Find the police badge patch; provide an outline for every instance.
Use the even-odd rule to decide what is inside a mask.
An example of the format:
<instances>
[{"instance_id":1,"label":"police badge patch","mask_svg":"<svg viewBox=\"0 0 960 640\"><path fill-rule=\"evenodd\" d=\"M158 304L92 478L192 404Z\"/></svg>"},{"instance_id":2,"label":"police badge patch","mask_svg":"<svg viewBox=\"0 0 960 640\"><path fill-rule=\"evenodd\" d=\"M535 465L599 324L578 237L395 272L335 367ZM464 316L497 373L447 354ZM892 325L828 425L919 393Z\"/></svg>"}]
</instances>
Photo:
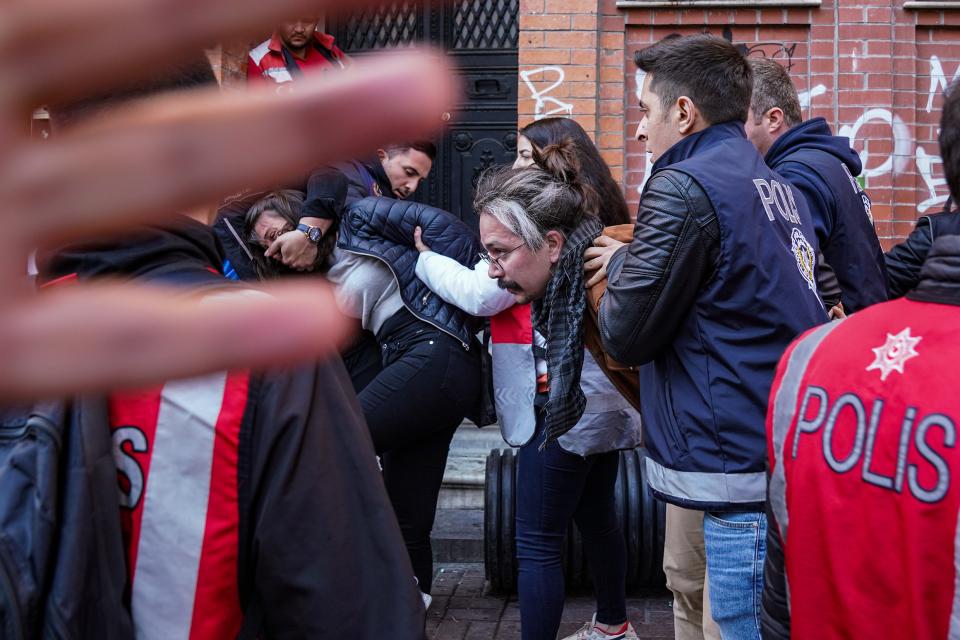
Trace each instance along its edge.
<instances>
[{"instance_id":1,"label":"police badge patch","mask_svg":"<svg viewBox=\"0 0 960 640\"><path fill-rule=\"evenodd\" d=\"M816 256L813 247L806 239L802 232L798 228L794 227L791 234L791 249L796 259L798 269L806 281L811 291L817 294L817 289L815 279L815 272Z\"/></svg>"}]
</instances>

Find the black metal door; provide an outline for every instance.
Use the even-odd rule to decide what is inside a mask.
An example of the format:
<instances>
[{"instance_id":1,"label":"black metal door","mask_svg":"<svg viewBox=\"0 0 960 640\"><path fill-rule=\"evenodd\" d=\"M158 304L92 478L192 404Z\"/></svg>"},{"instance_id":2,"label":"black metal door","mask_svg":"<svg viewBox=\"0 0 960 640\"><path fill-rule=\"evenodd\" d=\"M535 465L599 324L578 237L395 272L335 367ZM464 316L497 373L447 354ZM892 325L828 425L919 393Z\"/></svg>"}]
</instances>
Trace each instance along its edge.
<instances>
[{"instance_id":1,"label":"black metal door","mask_svg":"<svg viewBox=\"0 0 960 640\"><path fill-rule=\"evenodd\" d=\"M453 212L475 228L477 220L472 208L473 189L480 174L484 169L497 164L512 163L516 148L518 74L519 0L460 0L452 3L422 5L406 2L387 2L378 8L365 10L331 25L330 29L343 49L354 56L382 48L409 46L417 42L428 42L445 50L454 62L465 92L438 142L439 155L429 178L418 193L418 199Z\"/></svg>"}]
</instances>

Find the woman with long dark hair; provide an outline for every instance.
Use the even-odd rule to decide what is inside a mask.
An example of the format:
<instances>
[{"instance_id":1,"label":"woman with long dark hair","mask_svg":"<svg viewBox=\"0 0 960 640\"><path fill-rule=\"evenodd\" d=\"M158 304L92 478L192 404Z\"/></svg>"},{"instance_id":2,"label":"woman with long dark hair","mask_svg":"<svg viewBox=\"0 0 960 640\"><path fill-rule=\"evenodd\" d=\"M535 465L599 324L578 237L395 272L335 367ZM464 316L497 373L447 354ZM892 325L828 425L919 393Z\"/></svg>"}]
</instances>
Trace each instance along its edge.
<instances>
[{"instance_id":1,"label":"woman with long dark hair","mask_svg":"<svg viewBox=\"0 0 960 640\"><path fill-rule=\"evenodd\" d=\"M605 226L610 226L629 223L631 219L625 198L620 187L614 179L609 168L593 142L584 130L576 121L569 118L549 117L531 123L520 129L517 144L517 157L513 167L526 167L535 164L540 166L541 162L537 159L544 149L565 139L572 141L576 150L580 180L588 187L597 200L590 205L597 209L593 212Z\"/></svg>"}]
</instances>

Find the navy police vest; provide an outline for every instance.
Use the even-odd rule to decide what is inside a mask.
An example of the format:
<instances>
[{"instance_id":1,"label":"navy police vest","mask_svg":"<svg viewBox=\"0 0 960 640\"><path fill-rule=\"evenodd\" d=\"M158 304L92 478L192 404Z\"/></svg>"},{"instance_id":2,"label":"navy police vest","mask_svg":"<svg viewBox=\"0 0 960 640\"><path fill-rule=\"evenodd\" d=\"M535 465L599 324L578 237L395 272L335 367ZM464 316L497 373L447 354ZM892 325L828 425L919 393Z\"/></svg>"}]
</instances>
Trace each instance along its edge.
<instances>
[{"instance_id":1,"label":"navy police vest","mask_svg":"<svg viewBox=\"0 0 960 640\"><path fill-rule=\"evenodd\" d=\"M741 122L726 122L687 137L670 148L654 165L651 179L664 170L684 173L694 179L706 193L716 213L720 235L720 254L714 275L702 288L670 346L639 370L645 441L648 447L647 478L656 495L668 502L701 509L760 509L765 499L765 421L768 396L778 359L795 336L827 319L816 288L816 236L806 205L788 183L769 168L745 135Z\"/></svg>"}]
</instances>

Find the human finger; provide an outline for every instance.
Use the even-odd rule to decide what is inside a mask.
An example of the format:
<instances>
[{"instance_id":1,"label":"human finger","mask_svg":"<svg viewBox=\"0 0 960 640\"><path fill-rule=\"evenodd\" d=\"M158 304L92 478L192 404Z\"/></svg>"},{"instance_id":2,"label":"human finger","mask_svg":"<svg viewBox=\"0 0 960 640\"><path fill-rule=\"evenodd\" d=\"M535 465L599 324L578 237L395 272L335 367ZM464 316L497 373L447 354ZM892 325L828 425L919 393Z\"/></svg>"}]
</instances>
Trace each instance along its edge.
<instances>
[{"instance_id":1,"label":"human finger","mask_svg":"<svg viewBox=\"0 0 960 640\"><path fill-rule=\"evenodd\" d=\"M281 252L282 246L281 238L276 238L271 244L264 253L265 257L270 258L274 258L277 254Z\"/></svg>"},{"instance_id":2,"label":"human finger","mask_svg":"<svg viewBox=\"0 0 960 640\"><path fill-rule=\"evenodd\" d=\"M79 128L59 142L29 147L18 153L18 161L3 175L0 190L5 206L32 212L22 220L25 233L51 242L67 236L97 232L184 210L246 187L265 187L322 164L364 153L394 138L399 130L413 139L437 127L440 114L452 100L454 92L448 65L439 55L413 52L372 57L345 73L303 81L296 93L278 96L268 89L250 94L193 93L159 98L109 112L109 117Z\"/></svg>"},{"instance_id":3,"label":"human finger","mask_svg":"<svg viewBox=\"0 0 960 640\"><path fill-rule=\"evenodd\" d=\"M586 284L587 287L591 287L605 279L607 274L606 271L606 266L605 264L597 270L587 281Z\"/></svg>"},{"instance_id":4,"label":"human finger","mask_svg":"<svg viewBox=\"0 0 960 640\"><path fill-rule=\"evenodd\" d=\"M588 272L594 271L601 268L605 266L606 262L604 254L603 255L584 262L584 270Z\"/></svg>"},{"instance_id":5,"label":"human finger","mask_svg":"<svg viewBox=\"0 0 960 640\"><path fill-rule=\"evenodd\" d=\"M179 292L127 284L87 285L46 293L0 314L0 350L4 355L4 366L0 368L0 398L4 401L42 398L66 393L104 390L120 387L133 387L230 368L271 366L332 355L350 331L347 321L339 314L329 286L318 281L276 285L262 293L245 289L202 299L177 297Z\"/></svg>"},{"instance_id":6,"label":"human finger","mask_svg":"<svg viewBox=\"0 0 960 640\"><path fill-rule=\"evenodd\" d=\"M599 247L605 247L612 246L618 244L623 244L618 241L608 236L602 234L595 238L592 245Z\"/></svg>"},{"instance_id":7,"label":"human finger","mask_svg":"<svg viewBox=\"0 0 960 640\"><path fill-rule=\"evenodd\" d=\"M602 256L606 254L606 249L603 247L588 247L584 252L584 257L588 260Z\"/></svg>"},{"instance_id":8,"label":"human finger","mask_svg":"<svg viewBox=\"0 0 960 640\"><path fill-rule=\"evenodd\" d=\"M417 250L421 252L430 251L430 249L422 240L422 230L420 226L417 226L414 231L414 244Z\"/></svg>"},{"instance_id":9,"label":"human finger","mask_svg":"<svg viewBox=\"0 0 960 640\"><path fill-rule=\"evenodd\" d=\"M87 95L92 91L113 88L162 64L168 64L218 42L247 37L268 25L272 25L292 15L336 12L374 4L374 0L352 0L348 3L330 0L131 0L20 0L4 3L0 16L0 100L19 99L24 107Z\"/></svg>"}]
</instances>

